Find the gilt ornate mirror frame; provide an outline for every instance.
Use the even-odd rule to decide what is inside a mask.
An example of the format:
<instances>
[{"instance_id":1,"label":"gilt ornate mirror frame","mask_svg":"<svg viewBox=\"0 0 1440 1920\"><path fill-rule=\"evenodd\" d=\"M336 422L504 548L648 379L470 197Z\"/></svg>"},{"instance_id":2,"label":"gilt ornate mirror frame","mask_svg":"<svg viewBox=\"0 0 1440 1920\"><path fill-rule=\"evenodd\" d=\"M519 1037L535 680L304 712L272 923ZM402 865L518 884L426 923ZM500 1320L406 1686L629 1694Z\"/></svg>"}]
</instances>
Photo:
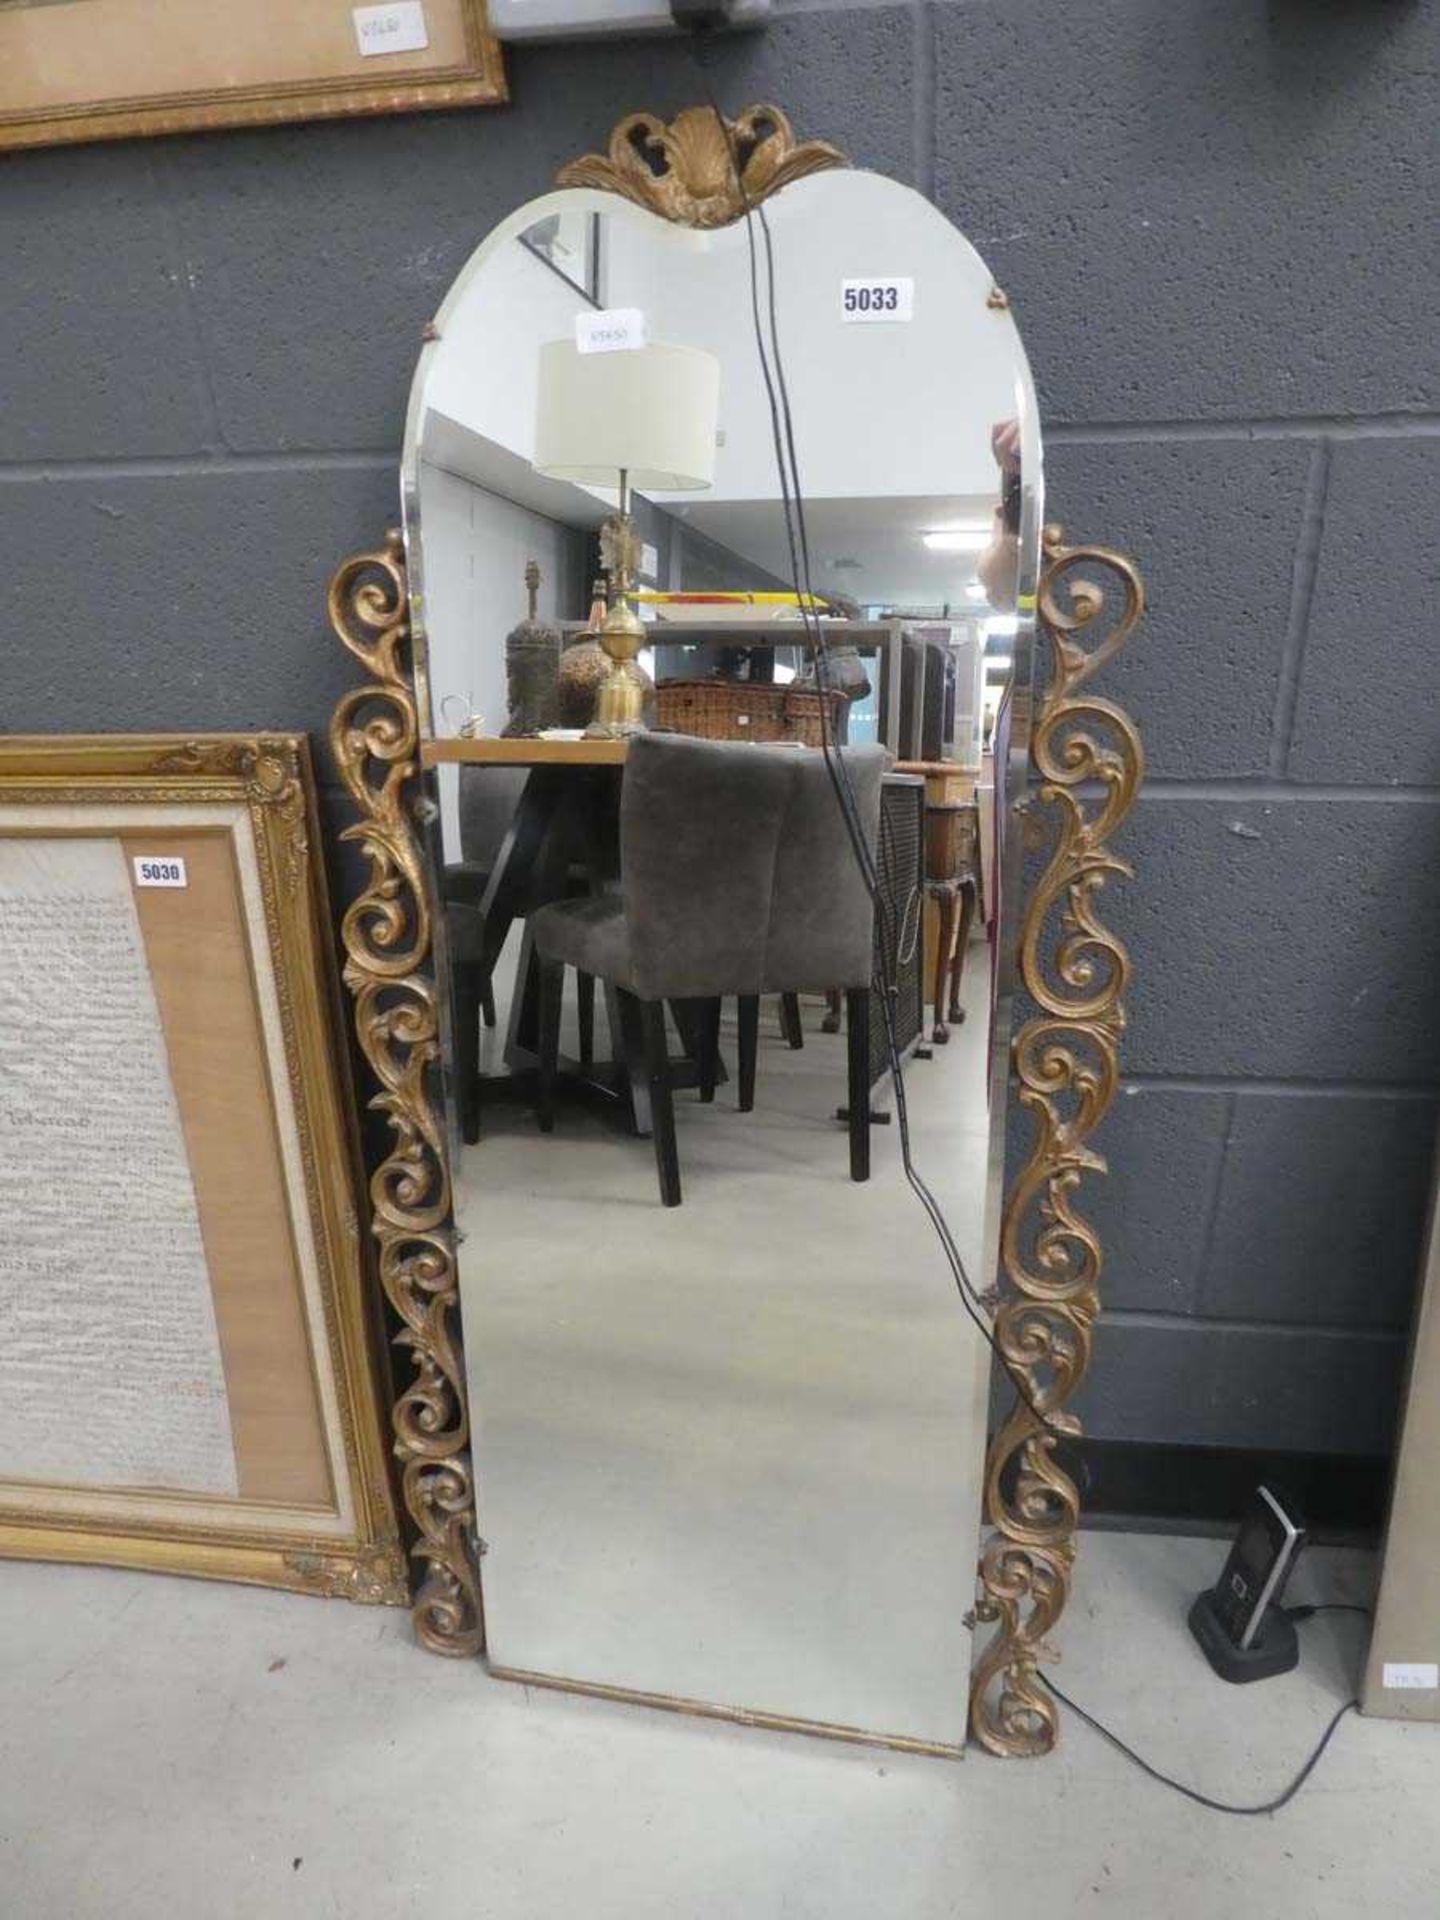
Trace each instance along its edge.
<instances>
[{"instance_id":1,"label":"gilt ornate mirror frame","mask_svg":"<svg viewBox=\"0 0 1440 1920\"><path fill-rule=\"evenodd\" d=\"M1028 1158L1004 1198L993 1343L1027 1388L990 1442L975 1622L995 1627L971 1670L972 1736L998 1756L1048 1753L1059 1734L1056 1700L1038 1674L1069 1593L1079 1516L1079 1491L1054 1449L1082 1431L1070 1403L1088 1371L1103 1261L1099 1235L1077 1208L1078 1188L1107 1165L1088 1141L1116 1094L1130 955L1098 913L1106 881L1132 872L1109 843L1133 804L1144 770L1139 733L1127 713L1089 686L1125 643L1144 611L1143 588L1133 563L1110 549L1067 545L1058 526L1044 529L1036 622L1048 645L1048 681L1037 664L1030 749L1027 837L1049 856L1022 909L1017 959L1019 983L1035 1008L1011 1039L1011 1076L1035 1130ZM359 817L343 832L367 857L370 877L342 916L346 982L354 998L356 1037L378 1087L368 1103L390 1127L390 1150L371 1174L372 1225L384 1285L411 1368L393 1406L393 1435L417 1566L412 1612L420 1644L439 1654L476 1656L485 1640L447 1141L438 1085L442 1022L436 942L441 932L423 845L435 808L420 770L421 671L412 643L405 555L398 532L377 549L348 558L329 584L329 621L367 675L335 708L330 746ZM636 113L617 124L606 155L590 154L561 169L556 185L612 190L683 226L722 227L797 177L849 163L833 146L797 139L779 109L760 104L721 128L711 108L689 108L669 123Z\"/></svg>"}]
</instances>

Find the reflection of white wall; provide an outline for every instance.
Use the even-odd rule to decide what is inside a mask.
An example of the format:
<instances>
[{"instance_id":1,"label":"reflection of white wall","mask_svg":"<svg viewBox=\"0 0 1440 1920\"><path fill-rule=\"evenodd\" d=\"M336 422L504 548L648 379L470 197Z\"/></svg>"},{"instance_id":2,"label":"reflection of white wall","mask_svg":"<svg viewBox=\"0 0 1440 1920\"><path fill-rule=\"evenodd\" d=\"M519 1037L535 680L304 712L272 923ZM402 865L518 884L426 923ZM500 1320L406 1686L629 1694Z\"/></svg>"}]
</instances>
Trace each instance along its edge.
<instances>
[{"instance_id":1,"label":"reflection of white wall","mask_svg":"<svg viewBox=\"0 0 1440 1920\"><path fill-rule=\"evenodd\" d=\"M938 210L913 189L875 174L837 170L800 181L766 203L773 236L781 339L805 492L814 498L996 494L997 475L990 449L991 426L1016 412L1016 385L1025 368L1011 315L986 305L994 281L981 259ZM744 224L688 239L687 257L677 257L654 293L655 335L707 347L722 360L721 429L725 436L709 501L772 498L776 490L770 419L753 338ZM867 275L914 278L914 318L906 324L854 324L842 320L841 281Z\"/></svg>"},{"instance_id":2,"label":"reflection of white wall","mask_svg":"<svg viewBox=\"0 0 1440 1920\"><path fill-rule=\"evenodd\" d=\"M878 175L839 169L797 182L766 204L775 247L780 326L805 491L814 508L816 586L883 603L936 607L963 603L975 555L926 555L919 537L927 527L984 517L999 488L989 440L994 423L1019 413L1030 387L1023 354L1009 310L988 306L992 276L969 244L921 194ZM412 403L411 428L428 452L437 436L470 441L469 451L429 455L551 518L594 525L607 496L535 476L531 470L539 346L568 334L585 299L519 243L518 231L556 210L599 214L602 300L645 312L651 337L705 347L721 360L721 431L715 485L701 494L658 496L711 538L788 579L774 527L777 486L769 412L753 339L746 226L698 234L612 197L583 191L551 194L512 215L476 254L440 311L440 339L429 349ZM853 324L842 319L841 282L865 276L906 275L915 281L913 319L900 324ZM1024 425L1031 463L1038 444L1033 416ZM851 558L862 570L833 571Z\"/></svg>"},{"instance_id":3,"label":"reflection of white wall","mask_svg":"<svg viewBox=\"0 0 1440 1920\"><path fill-rule=\"evenodd\" d=\"M505 635L523 617L527 604L524 583L525 562L535 558L542 571L538 611L543 619L570 618L581 559L577 534L442 470L422 463L419 488L425 541L427 622L430 673L436 730L443 734L454 732L455 706L442 719L441 704L452 692L485 716L486 732L499 733L506 721ZM446 858L459 858L456 769L441 769L442 824Z\"/></svg>"},{"instance_id":4,"label":"reflection of white wall","mask_svg":"<svg viewBox=\"0 0 1440 1920\"><path fill-rule=\"evenodd\" d=\"M575 314L591 310L589 300L515 238L498 246L490 255L461 308L444 319L442 337L433 356L424 393L427 408L445 414L528 459L532 449L536 411L538 348L545 340L572 337Z\"/></svg>"},{"instance_id":5,"label":"reflection of white wall","mask_svg":"<svg viewBox=\"0 0 1440 1920\"><path fill-rule=\"evenodd\" d=\"M989 442L994 422L1014 415L1026 368L1010 313L987 305L992 278L978 255L941 213L913 189L875 174L839 169L797 182L766 204L775 247L781 334L806 493L815 498L996 494L997 478ZM591 195L553 195L525 212L530 221L561 199L601 205L602 295L607 306L638 306L647 314L650 337L706 347L722 362L721 427L725 440L708 500L774 499L777 491L768 407L754 347L745 225L697 234L622 202ZM533 445L538 349L547 340L567 336L585 299L513 238L496 238L444 316L425 382L423 404L527 458ZM915 280L914 318L903 324L852 324L842 320L841 280L866 275L908 275Z\"/></svg>"}]
</instances>

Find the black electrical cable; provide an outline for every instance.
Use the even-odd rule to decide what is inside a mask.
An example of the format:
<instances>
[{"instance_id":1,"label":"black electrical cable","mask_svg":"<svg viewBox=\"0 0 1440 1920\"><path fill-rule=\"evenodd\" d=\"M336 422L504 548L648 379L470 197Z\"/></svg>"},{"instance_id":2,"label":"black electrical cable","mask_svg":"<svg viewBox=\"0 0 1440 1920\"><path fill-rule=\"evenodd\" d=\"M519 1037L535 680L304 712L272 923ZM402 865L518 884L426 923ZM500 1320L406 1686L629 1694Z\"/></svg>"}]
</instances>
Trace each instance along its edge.
<instances>
[{"instance_id":1,"label":"black electrical cable","mask_svg":"<svg viewBox=\"0 0 1440 1920\"><path fill-rule=\"evenodd\" d=\"M779 341L773 241L765 208L751 205L731 130L711 86L706 59L707 39L699 30L689 41L701 83L726 143L746 223L752 314L756 346L770 413L792 575L821 696L821 740L824 759L855 858L882 929L878 994L886 1040L903 1171L939 1238L963 1306L1041 1431L1069 1439L1071 1434L1040 1405L1027 1377L1002 1349L982 1301L974 1287L941 1206L913 1162L905 1085L894 1021L895 986L889 963L893 946L890 903L881 884L843 759L836 753L830 730L828 647L814 597L794 426ZM764 238L770 344L768 353L761 315L755 224L757 215Z\"/></svg>"},{"instance_id":2,"label":"black electrical cable","mask_svg":"<svg viewBox=\"0 0 1440 1920\"><path fill-rule=\"evenodd\" d=\"M1359 1603L1323 1602L1298 1605L1285 1609L1289 1618L1297 1622L1303 1622L1320 1613L1331 1612L1342 1612L1359 1614L1368 1619L1371 1615L1371 1608Z\"/></svg>"},{"instance_id":3,"label":"black electrical cable","mask_svg":"<svg viewBox=\"0 0 1440 1920\"><path fill-rule=\"evenodd\" d=\"M1332 1716L1315 1748L1282 1793L1263 1803L1243 1805L1219 1801L1161 1771L1042 1673L1038 1677L1056 1698L1156 1782L1215 1812L1247 1817L1273 1813L1287 1804L1307 1781L1326 1750L1343 1717L1359 1708L1359 1698L1350 1698ZM1284 1610L1291 1621L1302 1622L1322 1612L1353 1612L1369 1617L1370 1609L1357 1603L1329 1602L1293 1606Z\"/></svg>"},{"instance_id":4,"label":"black electrical cable","mask_svg":"<svg viewBox=\"0 0 1440 1920\"><path fill-rule=\"evenodd\" d=\"M1315 1748L1286 1788L1272 1799L1258 1804L1242 1805L1219 1801L1166 1774L1154 1766L1094 1716L1067 1695L1047 1677L1040 1676L1047 1689L1070 1710L1152 1779L1207 1809L1228 1815L1255 1816L1273 1813L1286 1805L1295 1796L1311 1775L1343 1718L1360 1706L1357 1698L1348 1699L1334 1714Z\"/></svg>"}]
</instances>

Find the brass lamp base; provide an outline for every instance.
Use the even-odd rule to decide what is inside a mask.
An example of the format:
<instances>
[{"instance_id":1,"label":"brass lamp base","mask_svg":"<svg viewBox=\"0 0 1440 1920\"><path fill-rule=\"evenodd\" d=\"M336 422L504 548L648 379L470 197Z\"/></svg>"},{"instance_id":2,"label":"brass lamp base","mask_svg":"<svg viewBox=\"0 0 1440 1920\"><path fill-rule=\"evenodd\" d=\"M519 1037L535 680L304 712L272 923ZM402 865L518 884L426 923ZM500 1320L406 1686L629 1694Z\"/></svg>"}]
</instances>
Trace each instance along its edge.
<instances>
[{"instance_id":1,"label":"brass lamp base","mask_svg":"<svg viewBox=\"0 0 1440 1920\"><path fill-rule=\"evenodd\" d=\"M613 664L598 690L593 720L585 732L587 738L623 738L646 729L645 710L653 694L653 682L635 658L647 634L643 623L625 601L622 594L596 635Z\"/></svg>"},{"instance_id":2,"label":"brass lamp base","mask_svg":"<svg viewBox=\"0 0 1440 1920\"><path fill-rule=\"evenodd\" d=\"M645 711L653 695L653 683L647 673L633 660L615 662L598 689L594 718L586 730L586 738L624 738L647 729Z\"/></svg>"}]
</instances>

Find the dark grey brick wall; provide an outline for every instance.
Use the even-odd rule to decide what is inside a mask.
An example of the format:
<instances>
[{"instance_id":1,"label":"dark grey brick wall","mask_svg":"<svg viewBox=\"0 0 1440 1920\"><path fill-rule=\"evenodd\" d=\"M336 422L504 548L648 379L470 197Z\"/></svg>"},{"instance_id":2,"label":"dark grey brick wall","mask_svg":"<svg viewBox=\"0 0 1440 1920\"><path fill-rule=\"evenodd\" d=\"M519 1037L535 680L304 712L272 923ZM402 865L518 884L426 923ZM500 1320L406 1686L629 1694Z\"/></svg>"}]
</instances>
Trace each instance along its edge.
<instances>
[{"instance_id":1,"label":"dark grey brick wall","mask_svg":"<svg viewBox=\"0 0 1440 1920\"><path fill-rule=\"evenodd\" d=\"M1116 1170L1093 1204L1108 1247L1107 1309L1084 1413L1098 1435L1365 1453L1389 1446L1440 1083L1440 1031L1430 986L1440 948L1440 770L1433 562L1439 413L1433 340L1436 5L1423 0L1319 8L1302 0L1004 0L873 6L790 1L772 33L719 52L715 80L726 100L779 99L799 126L932 193L983 250L1017 306L1048 418L1051 507L1075 533L1131 548L1144 564L1155 611L1110 684L1144 722L1153 776L1125 843L1142 876L1113 906L1138 962L1126 1059L1132 1077L1104 1136ZM634 104L670 111L698 96L684 52L656 42L514 55L512 108L42 152L0 159L0 534L7 640L0 723L10 729L323 725L348 671L322 620L327 572L390 519L404 395L423 323L486 228Z\"/></svg>"}]
</instances>

